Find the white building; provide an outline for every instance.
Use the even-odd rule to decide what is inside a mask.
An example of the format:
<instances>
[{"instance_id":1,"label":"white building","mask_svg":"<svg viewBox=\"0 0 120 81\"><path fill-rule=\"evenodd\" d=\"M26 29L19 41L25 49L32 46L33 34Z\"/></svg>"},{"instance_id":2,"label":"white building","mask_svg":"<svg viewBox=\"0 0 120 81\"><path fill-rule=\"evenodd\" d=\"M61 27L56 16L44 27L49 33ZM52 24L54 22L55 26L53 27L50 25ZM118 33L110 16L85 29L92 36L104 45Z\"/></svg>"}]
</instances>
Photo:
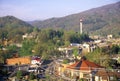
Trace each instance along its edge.
<instances>
[{"instance_id":1,"label":"white building","mask_svg":"<svg viewBox=\"0 0 120 81\"><path fill-rule=\"evenodd\" d=\"M36 56L34 57L32 57L31 62L31 64L36 65L34 64L39 64L40 66L41 62L41 58Z\"/></svg>"}]
</instances>

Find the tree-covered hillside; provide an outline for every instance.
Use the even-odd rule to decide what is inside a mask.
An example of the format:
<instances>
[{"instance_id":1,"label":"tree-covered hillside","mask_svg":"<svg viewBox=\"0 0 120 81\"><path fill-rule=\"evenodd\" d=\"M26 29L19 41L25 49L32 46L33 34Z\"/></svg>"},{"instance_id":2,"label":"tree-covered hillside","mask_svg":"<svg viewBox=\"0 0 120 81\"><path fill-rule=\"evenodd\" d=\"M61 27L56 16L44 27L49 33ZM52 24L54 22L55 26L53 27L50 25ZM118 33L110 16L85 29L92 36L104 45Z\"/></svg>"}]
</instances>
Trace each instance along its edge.
<instances>
[{"instance_id":1,"label":"tree-covered hillside","mask_svg":"<svg viewBox=\"0 0 120 81\"><path fill-rule=\"evenodd\" d=\"M7 39L11 40L11 38L13 42L20 41L21 39L21 37L23 34L29 32L27 33L32 32L33 27L29 24L23 21L12 16L6 16L4 17L0 17L0 37L1 41L5 39Z\"/></svg>"},{"instance_id":2,"label":"tree-covered hillside","mask_svg":"<svg viewBox=\"0 0 120 81\"><path fill-rule=\"evenodd\" d=\"M91 34L99 34L103 35L110 34L116 34L116 35L120 34L120 2L119 2L112 4L103 6L98 8L91 9L83 12L71 15L59 18L53 18L42 21L37 21L30 23L34 26L41 28L48 28L61 29L70 30L74 30L78 32L79 30L79 21L81 17L83 20L83 31L88 33Z\"/></svg>"}]
</instances>

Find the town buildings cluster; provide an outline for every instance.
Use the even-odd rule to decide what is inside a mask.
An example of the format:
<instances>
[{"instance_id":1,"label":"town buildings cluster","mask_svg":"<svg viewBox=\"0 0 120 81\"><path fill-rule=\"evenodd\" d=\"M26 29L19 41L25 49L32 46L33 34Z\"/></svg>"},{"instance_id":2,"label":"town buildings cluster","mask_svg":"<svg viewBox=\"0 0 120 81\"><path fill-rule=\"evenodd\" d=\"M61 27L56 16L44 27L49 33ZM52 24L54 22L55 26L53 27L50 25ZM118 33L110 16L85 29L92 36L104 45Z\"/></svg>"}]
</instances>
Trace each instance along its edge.
<instances>
[{"instance_id":1,"label":"town buildings cluster","mask_svg":"<svg viewBox=\"0 0 120 81\"><path fill-rule=\"evenodd\" d=\"M76 80L77 81L81 79L84 79L86 81L112 81L120 79L120 71L119 69L114 71L106 69L106 67L102 66L88 60L83 57L85 53L86 54L90 52L92 52L98 47L103 47L110 48L108 47L115 44L120 45L120 40L119 38L117 39L112 38L112 35L109 35L105 38L97 36L90 37L95 41L85 42L81 44L77 43L72 43L69 45L65 47L59 47L58 50L63 53L62 59L61 57L60 59L58 58L53 60L53 64L51 68L51 66L47 66L47 70L46 68L43 68L44 70L49 72L50 74L59 76L60 77L66 80L71 81L73 80L74 81ZM43 64L42 58L37 56L28 56L24 57L17 57L11 58L6 60L6 64L7 64L6 66L9 72L9 70L13 71L12 75L12 79L14 77L13 75L14 71L19 70L23 70L32 73L32 72L39 73L38 68L42 67L42 62ZM27 34L23 35L23 40L27 38L28 39L34 38L37 35L35 34ZM79 50L78 51L77 59L80 59L76 61L75 58L74 54L73 54L75 49ZM113 59L118 60L120 58L119 54L118 56L112 56L111 59ZM63 62L64 58L68 58L69 60L69 62L65 64ZM11 70L11 69L11 67L13 67L12 69L16 69L16 70ZM7 44L7 41L5 41L5 44ZM17 69L16 68L14 67L17 67ZM17 43L16 45L18 45Z\"/></svg>"}]
</instances>

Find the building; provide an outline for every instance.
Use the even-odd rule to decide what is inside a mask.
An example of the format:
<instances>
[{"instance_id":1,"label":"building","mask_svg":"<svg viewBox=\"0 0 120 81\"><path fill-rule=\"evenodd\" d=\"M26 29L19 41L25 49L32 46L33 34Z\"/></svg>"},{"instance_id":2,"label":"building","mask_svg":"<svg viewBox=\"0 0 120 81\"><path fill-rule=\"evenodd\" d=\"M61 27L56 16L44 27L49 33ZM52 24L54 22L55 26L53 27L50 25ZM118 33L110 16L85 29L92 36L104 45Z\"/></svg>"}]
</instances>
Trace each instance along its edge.
<instances>
[{"instance_id":1,"label":"building","mask_svg":"<svg viewBox=\"0 0 120 81\"><path fill-rule=\"evenodd\" d=\"M108 40L109 39L112 39L113 37L113 35L109 34L111 35L107 35Z\"/></svg>"},{"instance_id":2,"label":"building","mask_svg":"<svg viewBox=\"0 0 120 81\"><path fill-rule=\"evenodd\" d=\"M11 58L6 60L7 65L11 65L22 64L20 65L25 64L30 64L31 63L31 59L28 55L27 57L23 57L15 58Z\"/></svg>"},{"instance_id":3,"label":"building","mask_svg":"<svg viewBox=\"0 0 120 81\"><path fill-rule=\"evenodd\" d=\"M36 38L37 34L36 32L33 32L29 34L27 33L23 35L22 36L23 41L25 39L27 39Z\"/></svg>"},{"instance_id":4,"label":"building","mask_svg":"<svg viewBox=\"0 0 120 81\"><path fill-rule=\"evenodd\" d=\"M75 80L78 76L78 80L79 79L83 78L85 81L114 81L120 79L120 73L118 72L109 71L107 70L103 67L99 65L94 63L95 62L90 62L90 61L85 59L81 59L81 60L72 64L62 64L62 63L57 65L56 68L56 73L60 76L66 77L72 79L70 80Z\"/></svg>"},{"instance_id":5,"label":"building","mask_svg":"<svg viewBox=\"0 0 120 81\"><path fill-rule=\"evenodd\" d=\"M70 77L68 78L74 79L79 76L79 78L83 78L89 80L93 74L92 73L92 72L96 72L98 69L103 68L103 67L99 65L89 61L85 59L81 59L80 61L70 64L71 63L67 64L61 64L63 63L56 65L56 67L57 73L61 76Z\"/></svg>"},{"instance_id":6,"label":"building","mask_svg":"<svg viewBox=\"0 0 120 81\"><path fill-rule=\"evenodd\" d=\"M41 58L36 56L33 56L31 59L31 64L36 65L34 64L39 64L40 66L41 62Z\"/></svg>"},{"instance_id":7,"label":"building","mask_svg":"<svg viewBox=\"0 0 120 81\"><path fill-rule=\"evenodd\" d=\"M75 77L79 76L79 78L83 78L88 80L92 78L89 77L92 77L93 73L91 72L95 72L99 69L103 68L103 67L99 65L89 61L85 59L81 59L81 60L73 64L68 66L67 69L68 72L70 72L71 76L75 78Z\"/></svg>"},{"instance_id":8,"label":"building","mask_svg":"<svg viewBox=\"0 0 120 81\"><path fill-rule=\"evenodd\" d=\"M118 81L119 78L120 80L120 73L118 72L110 71L105 69L101 69L99 70L98 70L94 76L95 81Z\"/></svg>"},{"instance_id":9,"label":"building","mask_svg":"<svg viewBox=\"0 0 120 81\"><path fill-rule=\"evenodd\" d=\"M73 56L73 52L75 47L73 46L69 46L71 47L59 48L58 49L58 50L64 53L66 57ZM76 49L78 50L78 54L81 54L82 52L82 48L78 47Z\"/></svg>"}]
</instances>

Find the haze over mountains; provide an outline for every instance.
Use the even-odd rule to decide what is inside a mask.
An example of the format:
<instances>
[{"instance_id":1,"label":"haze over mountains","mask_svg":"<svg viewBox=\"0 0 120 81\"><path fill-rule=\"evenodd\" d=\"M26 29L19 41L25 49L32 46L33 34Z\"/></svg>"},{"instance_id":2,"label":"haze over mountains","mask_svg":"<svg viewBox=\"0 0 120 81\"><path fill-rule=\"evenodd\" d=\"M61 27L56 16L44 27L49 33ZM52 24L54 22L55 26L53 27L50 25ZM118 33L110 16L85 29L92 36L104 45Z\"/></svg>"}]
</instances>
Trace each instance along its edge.
<instances>
[{"instance_id":1,"label":"haze over mountains","mask_svg":"<svg viewBox=\"0 0 120 81\"><path fill-rule=\"evenodd\" d=\"M74 14L59 18L53 18L42 21L37 21L30 23L34 26L41 28L46 28L61 29L70 30L74 30L78 32L79 30L79 21L81 17L83 20L83 31L88 33L95 34L100 34L104 35L109 34L116 34L120 33L120 2L117 2L117 3L106 5L101 7L88 10L80 13Z\"/></svg>"},{"instance_id":2,"label":"haze over mountains","mask_svg":"<svg viewBox=\"0 0 120 81\"><path fill-rule=\"evenodd\" d=\"M42 28L60 29L68 30L72 30L76 32L79 32L79 21L81 17L83 20L83 32L91 34L98 34L102 35L113 34L120 34L120 2L116 2L118 3L111 4L97 8L91 9L80 13L74 14L59 18L53 18L41 21L37 21L29 22L30 24L27 23L16 18L12 16L0 17L0 28L8 26L11 27L33 27L31 26Z\"/></svg>"}]
</instances>

